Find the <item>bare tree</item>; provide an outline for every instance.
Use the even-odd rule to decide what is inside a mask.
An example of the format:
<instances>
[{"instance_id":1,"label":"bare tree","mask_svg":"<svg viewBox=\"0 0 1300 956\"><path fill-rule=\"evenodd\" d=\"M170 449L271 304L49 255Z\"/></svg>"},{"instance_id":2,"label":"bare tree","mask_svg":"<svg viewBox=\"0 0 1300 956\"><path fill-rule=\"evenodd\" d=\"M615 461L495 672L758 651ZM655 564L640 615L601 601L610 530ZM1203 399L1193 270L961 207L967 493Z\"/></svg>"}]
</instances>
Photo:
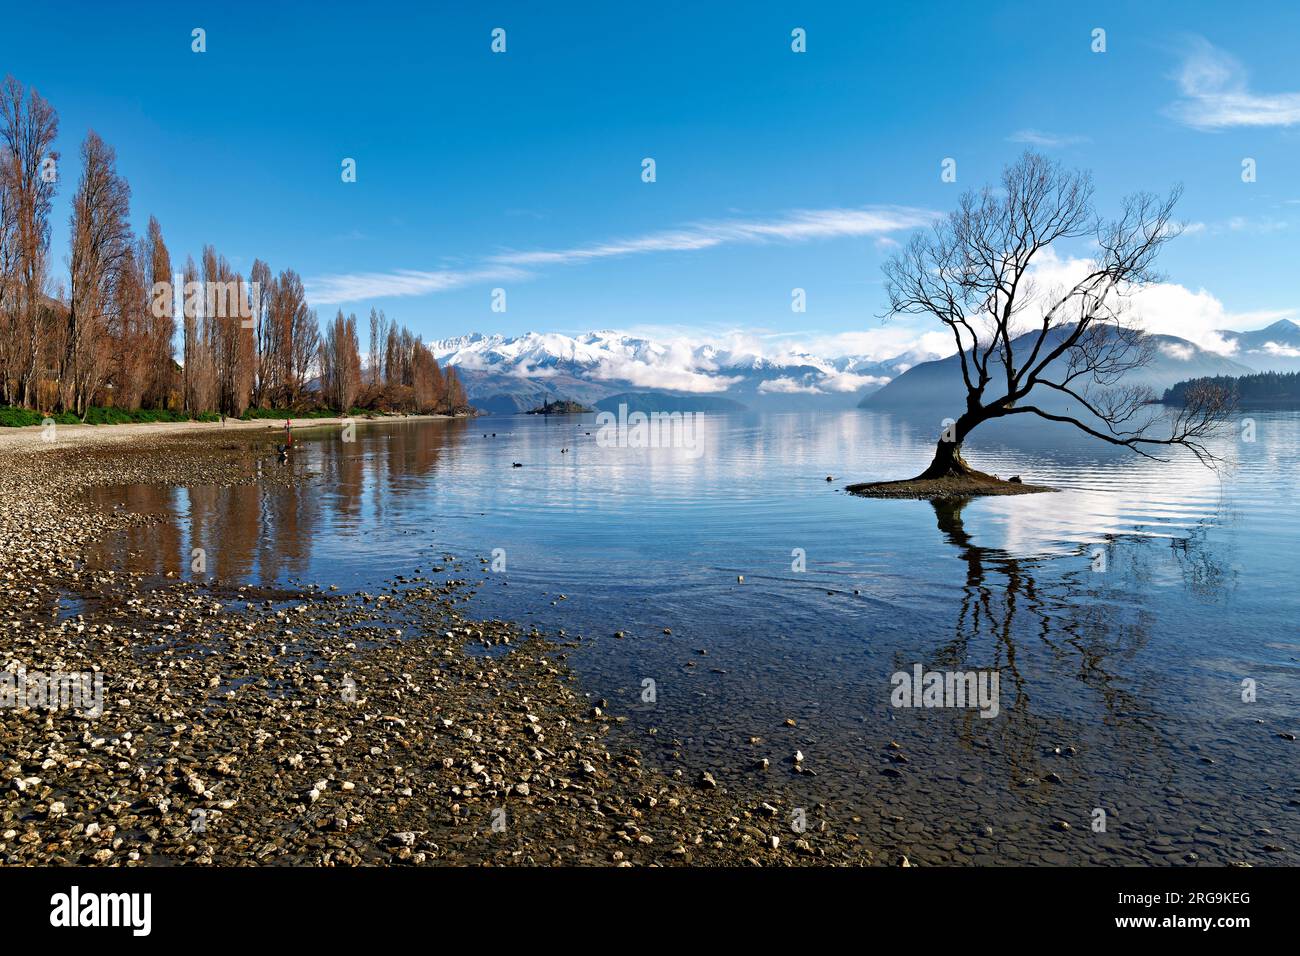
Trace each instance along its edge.
<instances>
[{"instance_id":1,"label":"bare tree","mask_svg":"<svg viewBox=\"0 0 1300 956\"><path fill-rule=\"evenodd\" d=\"M149 301L144 272L133 249L128 245L119 271L108 320L108 343L110 347L111 377L114 406L132 411L140 407L149 381L150 366L153 361Z\"/></svg>"},{"instance_id":2,"label":"bare tree","mask_svg":"<svg viewBox=\"0 0 1300 956\"><path fill-rule=\"evenodd\" d=\"M445 375L445 397L442 403L444 410L450 413L462 412L469 407L467 397L454 366L448 366Z\"/></svg>"},{"instance_id":3,"label":"bare tree","mask_svg":"<svg viewBox=\"0 0 1300 956\"><path fill-rule=\"evenodd\" d=\"M412 364L412 389L413 409L419 412L439 411L446 398L446 380L433 355L418 337L415 342L415 351Z\"/></svg>"},{"instance_id":4,"label":"bare tree","mask_svg":"<svg viewBox=\"0 0 1300 956\"><path fill-rule=\"evenodd\" d=\"M350 314L346 319L340 309L334 320L327 328L320 346L321 388L323 399L345 415L353 406L361 388L361 374L355 314Z\"/></svg>"},{"instance_id":5,"label":"bare tree","mask_svg":"<svg viewBox=\"0 0 1300 956\"><path fill-rule=\"evenodd\" d=\"M21 363L19 352L23 339L23 330L18 310L18 258L16 194L9 173L8 155L0 153L0 400L5 404L14 404L19 390L17 385L18 367Z\"/></svg>"},{"instance_id":6,"label":"bare tree","mask_svg":"<svg viewBox=\"0 0 1300 956\"><path fill-rule=\"evenodd\" d=\"M975 474L961 454L963 440L982 422L1016 414L1069 424L1101 440L1153 458L1173 445L1190 449L1202 462L1214 460L1203 441L1220 426L1228 408L1226 394L1204 389L1194 404L1170 414L1155 404L1151 390L1125 382L1126 375L1151 361L1153 345L1128 306L1136 288L1159 279L1153 264L1161 248L1181 231L1171 217L1181 189L1161 198L1145 192L1126 198L1118 218L1106 222L1094 211L1092 177L1029 151L1004 171L1000 188L964 194L956 210L927 232L919 233L883 267L891 314L922 314L934 317L953 333L965 390L965 408L939 439L933 460L921 480ZM1036 289L1031 268L1055 242L1085 238L1092 239L1097 251L1077 280L1053 289ZM1060 413L1025 401L1032 392L1064 394L1084 410L1078 415Z\"/></svg>"},{"instance_id":7,"label":"bare tree","mask_svg":"<svg viewBox=\"0 0 1300 956\"><path fill-rule=\"evenodd\" d=\"M205 246L203 253L203 267L205 332L216 370L218 410L227 415L239 416L247 407L254 380L255 355L251 317L248 313L250 302L242 276L235 273L224 255L219 255L212 246Z\"/></svg>"},{"instance_id":8,"label":"bare tree","mask_svg":"<svg viewBox=\"0 0 1300 956\"><path fill-rule=\"evenodd\" d=\"M6 366L4 370L6 399L33 403L42 354L43 336L52 314L44 299L50 232L49 219L56 185L59 154L52 149L58 132L58 114L34 89L25 94L23 85L9 75L0 89L0 201L0 299Z\"/></svg>"},{"instance_id":9,"label":"bare tree","mask_svg":"<svg viewBox=\"0 0 1300 956\"><path fill-rule=\"evenodd\" d=\"M211 350L211 339L205 332L205 303L200 273L192 257L187 257L183 278L183 389L185 408L191 415L210 410L216 407L217 385L216 362Z\"/></svg>"},{"instance_id":10,"label":"bare tree","mask_svg":"<svg viewBox=\"0 0 1300 956\"><path fill-rule=\"evenodd\" d=\"M320 332L316 313L308 307L302 281L294 270L284 270L280 275L277 284L273 321L279 325L279 359L282 371L284 401L292 408L300 399L312 370L317 365L320 337Z\"/></svg>"},{"instance_id":11,"label":"bare tree","mask_svg":"<svg viewBox=\"0 0 1300 956\"><path fill-rule=\"evenodd\" d=\"M275 326L270 320L270 307L273 296L273 279L269 266L260 259L256 259L250 272L251 307L255 348L254 377L252 400L254 407L260 408L264 407L274 379L274 365L272 358L275 348Z\"/></svg>"},{"instance_id":12,"label":"bare tree","mask_svg":"<svg viewBox=\"0 0 1300 956\"><path fill-rule=\"evenodd\" d=\"M389 324L383 311L372 307L369 318L370 324L368 366L368 381L371 386L377 386L383 382L383 374L384 344L387 337L387 331Z\"/></svg>"},{"instance_id":13,"label":"bare tree","mask_svg":"<svg viewBox=\"0 0 1300 956\"><path fill-rule=\"evenodd\" d=\"M70 293L63 367L60 374L62 406L83 417L100 385L106 380L110 369L107 328L116 287L133 242L129 224L129 188L125 180L117 174L115 152L93 130L88 133L81 150L83 165L81 180L73 202L71 222Z\"/></svg>"},{"instance_id":14,"label":"bare tree","mask_svg":"<svg viewBox=\"0 0 1300 956\"><path fill-rule=\"evenodd\" d=\"M170 256L157 219L150 216L146 236L141 240L137 258L144 273L145 288L149 291L150 304L148 317L149 329L148 335L150 360L147 366L143 402L152 407L169 407L175 382L173 340L175 335L174 292Z\"/></svg>"}]
</instances>

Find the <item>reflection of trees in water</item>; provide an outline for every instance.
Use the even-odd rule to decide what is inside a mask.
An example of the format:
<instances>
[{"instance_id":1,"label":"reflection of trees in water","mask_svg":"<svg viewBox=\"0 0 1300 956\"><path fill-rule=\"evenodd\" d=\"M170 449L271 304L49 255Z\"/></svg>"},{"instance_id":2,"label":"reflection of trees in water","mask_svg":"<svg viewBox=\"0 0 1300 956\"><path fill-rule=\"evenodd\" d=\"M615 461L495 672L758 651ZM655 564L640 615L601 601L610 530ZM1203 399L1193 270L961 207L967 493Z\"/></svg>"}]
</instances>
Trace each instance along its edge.
<instances>
[{"instance_id":1,"label":"reflection of trees in water","mask_svg":"<svg viewBox=\"0 0 1300 956\"><path fill-rule=\"evenodd\" d=\"M1096 575L1087 567L1040 581L1035 572L1046 559L1021 559L1001 550L976 545L964 525L961 514L971 499L933 501L938 527L965 565L965 577L951 639L937 649L930 666L955 670L997 668L1001 685L1001 713L995 720L983 720L973 710L963 714L963 738L979 730L997 732L1002 739L1001 746L1017 771L1030 769L1044 750L1038 739L1053 728L1032 713L1026 664L1042 648L1050 655L1044 666L1068 669L1080 688L1094 693L1104 711L1103 721L1118 735L1112 742L1145 754L1151 748L1154 692L1115 672L1113 663L1134 656L1149 642L1154 615L1127 596L1136 593L1130 586L1118 591L1111 586L1120 574L1130 582L1141 577L1142 567L1122 567L1116 560L1116 539L1107 545L1108 572ZM1227 574L1201 532L1170 543L1190 589L1219 586ZM1139 543L1138 552L1158 538L1125 538ZM1024 644L1035 638L1039 648Z\"/></svg>"},{"instance_id":2,"label":"reflection of trees in water","mask_svg":"<svg viewBox=\"0 0 1300 956\"><path fill-rule=\"evenodd\" d=\"M1207 541L1208 527L1202 523L1192 530L1187 537L1171 539L1169 543L1175 560L1181 570L1186 587L1201 600L1208 603L1224 603L1236 588L1238 573L1235 567L1226 560L1215 555L1210 551Z\"/></svg>"},{"instance_id":3,"label":"reflection of trees in water","mask_svg":"<svg viewBox=\"0 0 1300 956\"><path fill-rule=\"evenodd\" d=\"M125 487L118 494L111 497L111 503L134 513L167 515L163 521L145 526L129 526L121 532L121 546L128 556L125 563L127 568L147 574L162 575L169 571L175 573L180 570L179 559L184 543L184 536L179 522L169 519L179 508L180 489L168 486L139 484Z\"/></svg>"},{"instance_id":4,"label":"reflection of trees in water","mask_svg":"<svg viewBox=\"0 0 1300 956\"><path fill-rule=\"evenodd\" d=\"M1186 590L1201 603L1220 605L1225 603L1236 589L1238 573L1230 560L1230 553L1220 554L1213 550L1207 538L1211 522L1202 520L1181 537L1133 536L1125 539L1125 572L1139 582L1155 584L1161 576L1161 566L1166 563L1165 548L1178 569ZM1114 562L1121 557L1112 540L1108 545L1108 557Z\"/></svg>"},{"instance_id":5,"label":"reflection of trees in water","mask_svg":"<svg viewBox=\"0 0 1300 956\"><path fill-rule=\"evenodd\" d=\"M459 441L469 423L449 420L442 429L423 423L385 428L368 434L359 430L356 442L344 442L337 436L319 442L302 440L289 464L280 465L264 454L250 454L241 464L246 483L228 486L196 485L185 487L139 484L114 491L104 498L131 511L164 515L163 522L126 529L114 544L126 569L147 574L191 576L192 550L202 548L206 562L206 579L229 581L247 577L267 584L286 577L301 576L309 571L313 536L330 517L354 527L369 509L379 522L396 499L428 486L421 480L437 469L442 449ZM287 484L258 482L261 470L275 468L319 470L322 474ZM115 561L112 554L100 554L101 564Z\"/></svg>"}]
</instances>

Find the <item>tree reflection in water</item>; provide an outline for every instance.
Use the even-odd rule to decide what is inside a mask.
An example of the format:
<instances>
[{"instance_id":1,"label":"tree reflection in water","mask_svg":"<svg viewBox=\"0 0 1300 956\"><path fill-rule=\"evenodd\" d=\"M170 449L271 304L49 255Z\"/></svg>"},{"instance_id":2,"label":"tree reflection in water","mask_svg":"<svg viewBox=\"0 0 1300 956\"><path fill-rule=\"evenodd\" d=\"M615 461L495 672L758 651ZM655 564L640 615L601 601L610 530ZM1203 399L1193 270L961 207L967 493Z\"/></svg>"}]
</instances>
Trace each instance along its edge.
<instances>
[{"instance_id":1,"label":"tree reflection in water","mask_svg":"<svg viewBox=\"0 0 1300 956\"><path fill-rule=\"evenodd\" d=\"M1203 527L1179 538L1132 537L1110 538L1102 549L1107 562L1105 574L1091 570L1097 545L1082 546L1077 556L1020 558L1004 550L977 545L961 517L971 499L932 500L938 529L955 549L966 570L950 638L936 648L926 666L935 669L965 670L996 668L1000 674L1001 714L993 720L982 720L975 711L962 712L960 736L969 742L991 731L1015 772L1036 777L1041 756L1077 734L1062 716L1050 718L1034 713L1034 688L1048 688L1052 682L1035 678L1036 668L1068 669L1084 698L1046 703L1037 710L1080 717L1092 711L1105 727L1107 756L1115 773L1128 758L1150 759L1154 743L1161 739L1155 704L1159 697L1148 669L1128 665L1151 641L1154 616L1132 598L1131 584L1149 575L1154 546L1167 541L1191 593L1214 589L1219 600L1233 576L1210 548ZM1043 574L1046 563L1074 559L1079 566Z\"/></svg>"}]
</instances>

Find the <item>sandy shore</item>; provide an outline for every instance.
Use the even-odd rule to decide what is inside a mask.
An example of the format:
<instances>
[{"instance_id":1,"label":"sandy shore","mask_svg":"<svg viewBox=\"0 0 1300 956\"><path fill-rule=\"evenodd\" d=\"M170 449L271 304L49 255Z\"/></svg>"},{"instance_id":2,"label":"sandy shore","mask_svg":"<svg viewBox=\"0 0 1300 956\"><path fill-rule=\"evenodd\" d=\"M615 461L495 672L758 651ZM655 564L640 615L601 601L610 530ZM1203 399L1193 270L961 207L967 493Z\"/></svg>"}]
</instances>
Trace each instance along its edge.
<instances>
[{"instance_id":1,"label":"sandy shore","mask_svg":"<svg viewBox=\"0 0 1300 956\"><path fill-rule=\"evenodd\" d=\"M259 419L248 421L228 419L224 422L167 422L95 425L54 425L55 442L44 440L45 429L39 425L13 428L0 428L0 453L9 450L53 450L59 447L109 445L135 442L152 443L180 436L202 436L217 437L234 433L283 433L284 419ZM366 417L290 418L291 428L297 431L329 427L341 428L345 422L353 422L359 427L405 422L453 418L446 415L409 415Z\"/></svg>"},{"instance_id":2,"label":"sandy shore","mask_svg":"<svg viewBox=\"0 0 1300 956\"><path fill-rule=\"evenodd\" d=\"M197 576L159 578L86 563L92 544L129 528L148 528L157 518L91 505L93 486L138 483L262 484L301 481L290 469L257 468L267 445L257 436L270 422L195 425L60 426L56 443L43 442L39 429L15 430L0 438L0 581L0 680L22 673L26 699L0 703L0 862L11 865L290 864L319 866L376 864L443 865L774 865L871 863L864 840L783 796L778 767L734 780L721 771L693 778L660 769L615 731L621 718L583 692L565 663L567 638L473 617L469 599L483 578L482 559L432 558L372 592L339 591L329 581L272 590ZM40 675L98 681L100 707L42 706Z\"/></svg>"}]
</instances>

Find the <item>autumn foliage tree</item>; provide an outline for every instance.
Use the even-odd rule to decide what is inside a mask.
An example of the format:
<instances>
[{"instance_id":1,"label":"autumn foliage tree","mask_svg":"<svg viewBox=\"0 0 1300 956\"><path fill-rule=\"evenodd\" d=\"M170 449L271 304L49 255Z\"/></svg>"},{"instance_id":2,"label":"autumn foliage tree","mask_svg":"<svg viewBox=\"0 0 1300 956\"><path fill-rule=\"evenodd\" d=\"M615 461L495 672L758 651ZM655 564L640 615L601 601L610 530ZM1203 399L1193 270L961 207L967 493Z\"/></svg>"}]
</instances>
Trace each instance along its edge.
<instances>
[{"instance_id":1,"label":"autumn foliage tree","mask_svg":"<svg viewBox=\"0 0 1300 956\"><path fill-rule=\"evenodd\" d=\"M363 367L356 316L339 313L323 332L299 274L288 268L275 275L266 261L254 260L247 281L213 245L204 246L198 263L189 255L178 277L159 222L152 216L138 241L130 223L130 187L118 170L115 152L95 131L88 132L81 147L79 183L72 198L67 279L50 275L50 220L59 180L59 155L53 148L59 126L56 111L38 94L9 76L0 87L0 404L86 415L95 404L127 409L177 409L195 416L217 412L235 417L250 409L289 409L324 405L346 411L358 404L386 411L448 411L466 408L463 388L451 369L444 374L421 339L371 308L368 367Z\"/></svg>"},{"instance_id":2,"label":"autumn foliage tree","mask_svg":"<svg viewBox=\"0 0 1300 956\"><path fill-rule=\"evenodd\" d=\"M80 183L73 201L68 312L60 373L62 407L83 415L97 389L109 375L112 355L108 333L119 281L130 256L132 237L129 222L129 186L117 173L115 152L92 129L81 147L82 170Z\"/></svg>"},{"instance_id":3,"label":"autumn foliage tree","mask_svg":"<svg viewBox=\"0 0 1300 956\"><path fill-rule=\"evenodd\" d=\"M31 405L37 400L37 382L49 350L51 325L57 320L45 296L50 238L50 219L57 178L59 154L52 149L58 132L58 115L36 90L28 91L11 75L0 88L0 387L5 403Z\"/></svg>"},{"instance_id":4,"label":"autumn foliage tree","mask_svg":"<svg viewBox=\"0 0 1300 956\"><path fill-rule=\"evenodd\" d=\"M152 351L149 303L145 276L134 249L128 245L124 254L118 278L115 284L113 305L109 313L108 326L109 357L112 363L110 377L114 387L113 402L118 407L132 410L140 407L149 384L150 368L154 357Z\"/></svg>"},{"instance_id":5,"label":"autumn foliage tree","mask_svg":"<svg viewBox=\"0 0 1300 956\"><path fill-rule=\"evenodd\" d=\"M142 403L151 408L166 408L170 406L176 383L173 342L176 330L170 254L163 239L161 227L156 218L150 216L146 234L141 240L136 260L143 273L145 287L149 292L150 301L145 320L147 330L146 345L149 357L146 367Z\"/></svg>"},{"instance_id":6,"label":"autumn foliage tree","mask_svg":"<svg viewBox=\"0 0 1300 956\"><path fill-rule=\"evenodd\" d=\"M361 366L356 327L356 318L354 314L345 318L341 310L327 328L320 350L321 380L321 391L328 404L345 413L352 408L361 389Z\"/></svg>"}]
</instances>

